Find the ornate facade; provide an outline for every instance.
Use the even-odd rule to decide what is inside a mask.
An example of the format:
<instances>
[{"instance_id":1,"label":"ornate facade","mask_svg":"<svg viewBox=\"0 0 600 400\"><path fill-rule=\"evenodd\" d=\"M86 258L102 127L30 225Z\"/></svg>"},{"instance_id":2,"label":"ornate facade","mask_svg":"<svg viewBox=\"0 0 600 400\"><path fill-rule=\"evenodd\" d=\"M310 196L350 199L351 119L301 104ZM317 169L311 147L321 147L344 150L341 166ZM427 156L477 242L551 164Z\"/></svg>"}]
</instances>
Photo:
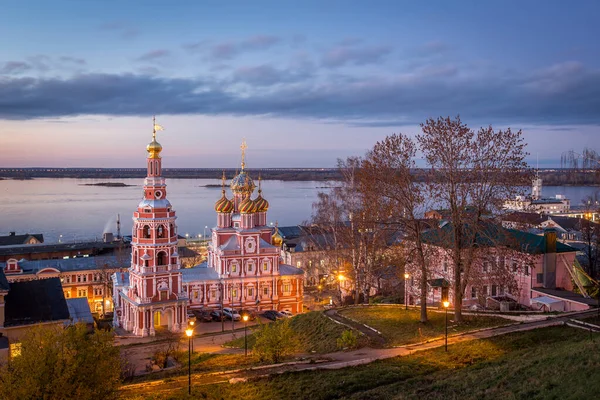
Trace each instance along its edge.
<instances>
[{"instance_id":1,"label":"ornate facade","mask_svg":"<svg viewBox=\"0 0 600 400\"><path fill-rule=\"evenodd\" d=\"M256 186L245 169L245 143L242 147L242 171L231 180L232 199L227 198L223 176L222 197L214 204L218 222L211 233L207 262L191 268L182 269L177 251L177 233L175 212L166 197L166 185L161 173L160 144L155 140L156 124L153 141L147 146L148 156L148 173L144 183L144 197L133 217L132 253L131 266L127 273L118 273L113 276L115 310L114 325L141 336L155 335L156 326L163 326L172 331L181 331L187 326L187 307L213 309L225 307L249 309L257 311L268 310L285 310L295 313L302 312L303 280L303 270L281 263L282 238L277 229L267 226L267 212L270 204L262 197L260 181L256 198L252 199Z\"/></svg>"},{"instance_id":2,"label":"ornate facade","mask_svg":"<svg viewBox=\"0 0 600 400\"><path fill-rule=\"evenodd\" d=\"M176 214L167 198L165 179L161 176L162 168L160 153L163 147L156 141L156 130L159 125L154 125L153 141L147 145L147 176L144 181L143 198L133 215L132 250L131 266L127 273L118 273L113 276L115 287L115 309L114 324L140 336L153 336L157 327L162 327L174 332L183 331L187 325L187 309L188 299L182 285L182 277L177 247Z\"/></svg>"},{"instance_id":3,"label":"ornate facade","mask_svg":"<svg viewBox=\"0 0 600 400\"><path fill-rule=\"evenodd\" d=\"M256 198L252 199L256 185L245 169L245 144L242 144L242 155L241 172L232 179L230 186L232 194L231 199L226 195L224 175L221 198L214 204L218 222L211 232L207 262L192 268L182 270L184 285L193 308L218 308L222 306L260 311L265 310L285 310L295 313L302 312L303 296L303 280L304 274L302 270L281 262L281 254L282 238L277 229L267 226L267 214L269 203L262 195L260 179Z\"/></svg>"}]
</instances>

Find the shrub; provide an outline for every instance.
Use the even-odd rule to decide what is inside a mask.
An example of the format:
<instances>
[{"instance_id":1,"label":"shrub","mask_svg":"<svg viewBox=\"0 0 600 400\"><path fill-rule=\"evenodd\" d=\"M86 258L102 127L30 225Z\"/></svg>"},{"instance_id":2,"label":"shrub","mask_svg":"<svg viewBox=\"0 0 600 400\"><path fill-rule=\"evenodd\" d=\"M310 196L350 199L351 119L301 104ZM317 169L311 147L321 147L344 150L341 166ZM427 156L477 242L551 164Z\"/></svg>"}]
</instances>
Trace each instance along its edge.
<instances>
[{"instance_id":1,"label":"shrub","mask_svg":"<svg viewBox=\"0 0 600 400\"><path fill-rule=\"evenodd\" d=\"M255 342L253 350L254 354L258 357L260 361L268 361L276 364L286 357L294 353L298 347L298 340L296 335L290 326L289 320L285 319L273 323L262 325L255 334Z\"/></svg>"},{"instance_id":2,"label":"shrub","mask_svg":"<svg viewBox=\"0 0 600 400\"><path fill-rule=\"evenodd\" d=\"M358 336L354 331L350 330L345 330L342 334L340 338L337 339L337 343L338 349L353 349L357 347L358 343Z\"/></svg>"}]
</instances>

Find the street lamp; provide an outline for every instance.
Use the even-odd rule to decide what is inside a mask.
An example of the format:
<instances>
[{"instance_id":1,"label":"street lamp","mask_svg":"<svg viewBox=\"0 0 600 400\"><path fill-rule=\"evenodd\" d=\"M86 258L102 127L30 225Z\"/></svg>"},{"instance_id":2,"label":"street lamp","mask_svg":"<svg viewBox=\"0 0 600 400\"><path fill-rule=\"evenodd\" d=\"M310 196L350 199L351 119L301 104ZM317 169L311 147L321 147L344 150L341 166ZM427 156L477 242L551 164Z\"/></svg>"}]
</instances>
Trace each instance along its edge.
<instances>
[{"instance_id":1,"label":"street lamp","mask_svg":"<svg viewBox=\"0 0 600 400\"><path fill-rule=\"evenodd\" d=\"M194 330L194 326L195 322L192 320L189 321L190 329L192 330L192 334ZM194 352L194 344L192 339L191 344L191 350L193 354Z\"/></svg>"},{"instance_id":2,"label":"street lamp","mask_svg":"<svg viewBox=\"0 0 600 400\"><path fill-rule=\"evenodd\" d=\"M246 358L247 356L247 324L249 317L246 313L242 318L244 322L244 339L245 353Z\"/></svg>"},{"instance_id":3,"label":"street lamp","mask_svg":"<svg viewBox=\"0 0 600 400\"><path fill-rule=\"evenodd\" d=\"M408 310L408 280L410 276L408 273L404 273L405 285L405 309Z\"/></svg>"},{"instance_id":4,"label":"street lamp","mask_svg":"<svg viewBox=\"0 0 600 400\"><path fill-rule=\"evenodd\" d=\"M185 333L188 338L189 343L188 344L188 394L191 395L191 340L193 333L193 329L185 329Z\"/></svg>"},{"instance_id":5,"label":"street lamp","mask_svg":"<svg viewBox=\"0 0 600 400\"><path fill-rule=\"evenodd\" d=\"M340 305L344 306L343 305L343 301L342 290L341 285L343 280L344 282L345 278L342 274L339 274L337 278L338 278L338 282L340 298Z\"/></svg>"},{"instance_id":6,"label":"street lamp","mask_svg":"<svg viewBox=\"0 0 600 400\"><path fill-rule=\"evenodd\" d=\"M443 306L445 309L445 350L447 353L448 349L448 308L450 304L448 300L444 300L446 301L443 301Z\"/></svg>"}]
</instances>

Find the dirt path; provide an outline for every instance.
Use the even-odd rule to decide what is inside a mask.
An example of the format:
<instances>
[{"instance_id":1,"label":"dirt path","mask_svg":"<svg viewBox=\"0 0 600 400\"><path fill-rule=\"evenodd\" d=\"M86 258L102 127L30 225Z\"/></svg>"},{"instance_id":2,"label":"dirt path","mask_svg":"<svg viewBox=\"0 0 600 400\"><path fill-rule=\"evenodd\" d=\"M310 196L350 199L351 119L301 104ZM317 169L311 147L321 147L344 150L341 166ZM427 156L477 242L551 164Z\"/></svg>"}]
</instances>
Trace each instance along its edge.
<instances>
[{"instance_id":1,"label":"dirt path","mask_svg":"<svg viewBox=\"0 0 600 400\"><path fill-rule=\"evenodd\" d=\"M332 319L352 328L362 333L368 337L372 346L378 348L384 346L387 340L378 332L360 323L354 321L338 313L336 309L331 309L326 311L325 310L325 315Z\"/></svg>"},{"instance_id":2,"label":"dirt path","mask_svg":"<svg viewBox=\"0 0 600 400\"><path fill-rule=\"evenodd\" d=\"M322 361L317 360L301 362L295 362L244 370L238 370L207 374L192 374L192 380L194 386L211 384L228 382L232 379L241 380L293 371L299 371L325 369L337 369L370 363L376 360L409 355L416 352L444 346L444 337L427 342L390 348L364 348L349 352L336 352L319 356ZM572 318L582 318L593 315L598 311L589 310L578 313L572 313L563 316L548 318L547 320L531 322L481 330L476 332L459 334L448 337L448 345L473 340L483 339L516 332L520 332L564 324ZM161 380L123 386L122 391L124 395L135 394L168 392L176 388L187 386L187 375L170 378L168 383Z\"/></svg>"}]
</instances>

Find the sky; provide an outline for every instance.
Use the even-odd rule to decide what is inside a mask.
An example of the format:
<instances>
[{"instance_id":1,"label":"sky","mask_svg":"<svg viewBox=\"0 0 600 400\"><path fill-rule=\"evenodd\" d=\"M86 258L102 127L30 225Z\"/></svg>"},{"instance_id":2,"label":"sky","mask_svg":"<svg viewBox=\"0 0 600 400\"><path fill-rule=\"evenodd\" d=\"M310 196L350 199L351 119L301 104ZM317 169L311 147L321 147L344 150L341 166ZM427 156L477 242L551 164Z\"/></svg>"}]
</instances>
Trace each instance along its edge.
<instances>
[{"instance_id":1,"label":"sky","mask_svg":"<svg viewBox=\"0 0 600 400\"><path fill-rule=\"evenodd\" d=\"M417 134L426 118L458 115L474 129L490 125L499 128L523 129L531 162L544 166L558 166L562 152L590 147L600 151L600 2L596 1L401 1L336 1L232 1L3 0L0 4L0 167L144 167L145 147L151 136L153 114L166 131L159 133L165 167L236 167L239 162L239 144L247 139L247 167L334 167L338 158L363 154L377 142L392 133Z\"/></svg>"}]
</instances>

